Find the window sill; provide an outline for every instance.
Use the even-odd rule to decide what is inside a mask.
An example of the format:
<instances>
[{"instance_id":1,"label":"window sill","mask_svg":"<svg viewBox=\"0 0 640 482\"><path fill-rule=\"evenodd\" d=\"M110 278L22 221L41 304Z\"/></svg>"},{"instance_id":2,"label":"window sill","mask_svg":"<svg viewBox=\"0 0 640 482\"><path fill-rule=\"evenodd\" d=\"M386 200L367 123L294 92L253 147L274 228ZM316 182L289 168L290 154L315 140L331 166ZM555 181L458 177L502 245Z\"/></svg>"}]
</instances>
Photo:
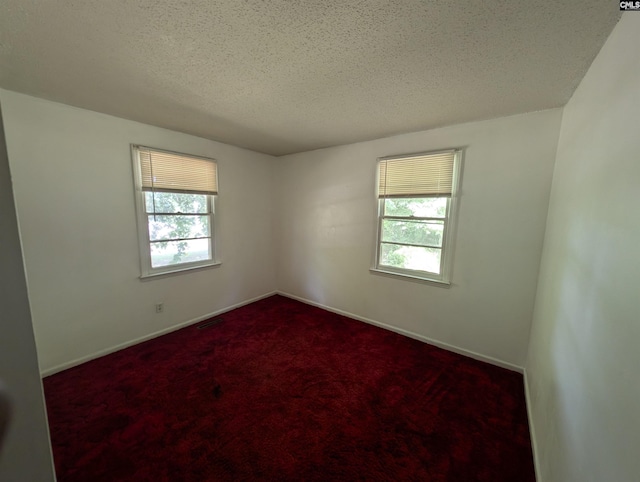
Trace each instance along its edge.
<instances>
[{"instance_id":1,"label":"window sill","mask_svg":"<svg viewBox=\"0 0 640 482\"><path fill-rule=\"evenodd\" d=\"M380 275L403 279L410 281L423 283L430 284L444 288L449 288L452 284L448 281L440 280L417 275L393 271L377 268L370 268L370 273Z\"/></svg>"},{"instance_id":2,"label":"window sill","mask_svg":"<svg viewBox=\"0 0 640 482\"><path fill-rule=\"evenodd\" d=\"M210 262L212 263L202 264L194 266L183 267L172 270L144 274L139 277L142 280L152 279L160 277L182 274L193 271L198 270L215 267L218 267L223 263L219 262Z\"/></svg>"}]
</instances>

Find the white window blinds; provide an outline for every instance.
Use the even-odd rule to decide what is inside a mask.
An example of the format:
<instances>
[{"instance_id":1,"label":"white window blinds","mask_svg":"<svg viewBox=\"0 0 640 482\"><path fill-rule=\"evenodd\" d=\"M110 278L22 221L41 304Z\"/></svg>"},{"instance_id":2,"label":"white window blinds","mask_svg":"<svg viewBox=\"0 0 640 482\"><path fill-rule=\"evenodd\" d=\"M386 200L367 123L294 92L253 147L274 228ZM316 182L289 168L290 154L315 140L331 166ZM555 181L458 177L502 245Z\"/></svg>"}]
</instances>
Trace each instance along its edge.
<instances>
[{"instance_id":1,"label":"white window blinds","mask_svg":"<svg viewBox=\"0 0 640 482\"><path fill-rule=\"evenodd\" d=\"M173 192L214 195L218 193L217 164L214 160L157 150L140 146L135 146L139 158L142 190L146 191Z\"/></svg>"},{"instance_id":2,"label":"white window blinds","mask_svg":"<svg viewBox=\"0 0 640 482\"><path fill-rule=\"evenodd\" d=\"M456 150L436 153L383 159L379 160L379 198L430 196L452 196L454 164Z\"/></svg>"}]
</instances>

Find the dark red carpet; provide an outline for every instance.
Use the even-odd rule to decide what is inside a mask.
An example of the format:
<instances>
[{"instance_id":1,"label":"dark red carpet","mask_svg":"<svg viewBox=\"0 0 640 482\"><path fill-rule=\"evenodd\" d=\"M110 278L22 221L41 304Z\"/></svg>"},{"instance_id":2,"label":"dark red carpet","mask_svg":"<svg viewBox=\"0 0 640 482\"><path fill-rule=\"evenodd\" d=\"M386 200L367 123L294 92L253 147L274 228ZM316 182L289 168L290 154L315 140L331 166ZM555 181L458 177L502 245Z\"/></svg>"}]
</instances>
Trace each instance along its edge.
<instances>
[{"instance_id":1,"label":"dark red carpet","mask_svg":"<svg viewBox=\"0 0 640 482\"><path fill-rule=\"evenodd\" d=\"M67 370L44 380L58 481L332 481L535 481L521 374L498 368L353 320L279 296L275 296L222 315L223 322L201 330L193 326Z\"/></svg>"}]
</instances>

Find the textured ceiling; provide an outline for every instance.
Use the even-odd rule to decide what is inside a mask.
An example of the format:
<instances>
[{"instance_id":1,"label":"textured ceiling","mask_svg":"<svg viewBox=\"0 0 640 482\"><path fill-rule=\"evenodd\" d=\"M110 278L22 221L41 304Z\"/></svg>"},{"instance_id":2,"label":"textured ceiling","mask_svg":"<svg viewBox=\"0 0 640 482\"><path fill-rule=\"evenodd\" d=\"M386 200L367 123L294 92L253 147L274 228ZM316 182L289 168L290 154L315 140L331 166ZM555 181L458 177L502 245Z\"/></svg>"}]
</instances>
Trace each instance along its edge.
<instances>
[{"instance_id":1,"label":"textured ceiling","mask_svg":"<svg viewBox=\"0 0 640 482\"><path fill-rule=\"evenodd\" d=\"M618 3L607 0L584 0L580 2L491 0L480 1L372 0L0 0L0 87L276 155L365 140L459 123L561 106L566 103L619 18Z\"/></svg>"}]
</instances>

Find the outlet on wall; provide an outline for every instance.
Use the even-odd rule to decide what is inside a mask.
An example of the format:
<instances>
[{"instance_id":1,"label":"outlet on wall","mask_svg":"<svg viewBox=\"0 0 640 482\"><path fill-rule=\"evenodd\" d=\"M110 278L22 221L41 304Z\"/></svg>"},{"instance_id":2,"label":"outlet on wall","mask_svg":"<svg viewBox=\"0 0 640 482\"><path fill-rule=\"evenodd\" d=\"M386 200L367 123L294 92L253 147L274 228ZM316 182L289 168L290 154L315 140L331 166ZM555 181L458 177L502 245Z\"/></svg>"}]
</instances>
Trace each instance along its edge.
<instances>
[{"instance_id":1,"label":"outlet on wall","mask_svg":"<svg viewBox=\"0 0 640 482\"><path fill-rule=\"evenodd\" d=\"M155 305L156 309L156 313L162 313L164 310L164 303L158 303Z\"/></svg>"}]
</instances>

